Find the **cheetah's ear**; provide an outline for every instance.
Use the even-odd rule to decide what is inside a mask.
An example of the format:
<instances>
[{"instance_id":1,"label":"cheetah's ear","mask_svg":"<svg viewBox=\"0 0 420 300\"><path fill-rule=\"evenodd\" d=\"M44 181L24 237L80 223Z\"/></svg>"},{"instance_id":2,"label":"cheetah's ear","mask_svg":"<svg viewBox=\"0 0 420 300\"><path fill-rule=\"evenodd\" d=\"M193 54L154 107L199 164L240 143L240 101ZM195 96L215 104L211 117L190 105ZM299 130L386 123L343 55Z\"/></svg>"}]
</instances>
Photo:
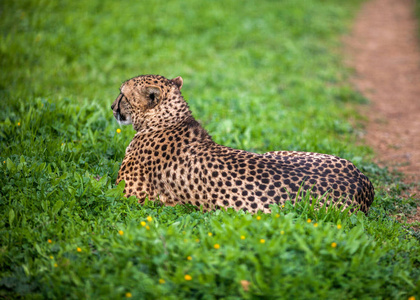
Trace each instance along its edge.
<instances>
[{"instance_id":1,"label":"cheetah's ear","mask_svg":"<svg viewBox=\"0 0 420 300\"><path fill-rule=\"evenodd\" d=\"M148 104L149 107L151 108L157 105L158 104L161 91L160 90L158 87L150 86L146 88L146 91L149 103Z\"/></svg>"},{"instance_id":2,"label":"cheetah's ear","mask_svg":"<svg viewBox=\"0 0 420 300\"><path fill-rule=\"evenodd\" d=\"M183 80L181 76L179 76L175 78L170 81L175 84L178 88L180 91L183 85Z\"/></svg>"}]
</instances>

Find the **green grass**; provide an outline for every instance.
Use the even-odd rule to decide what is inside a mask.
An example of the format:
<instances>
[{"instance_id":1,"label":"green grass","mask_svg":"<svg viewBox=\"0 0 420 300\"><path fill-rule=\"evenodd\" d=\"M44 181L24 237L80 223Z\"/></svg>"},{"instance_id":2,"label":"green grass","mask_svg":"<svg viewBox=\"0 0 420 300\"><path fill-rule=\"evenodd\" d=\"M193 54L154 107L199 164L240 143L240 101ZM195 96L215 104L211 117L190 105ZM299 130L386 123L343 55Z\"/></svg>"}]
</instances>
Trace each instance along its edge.
<instances>
[{"instance_id":1,"label":"green grass","mask_svg":"<svg viewBox=\"0 0 420 300\"><path fill-rule=\"evenodd\" d=\"M362 144L355 105L367 101L349 86L340 53L340 35L347 30L360 1L236 1L183 1L123 2L101 1L2 1L0 5L0 100L3 108L0 113L0 296L7 298L125 298L129 293L136 299L238 298L331 299L387 298L402 299L420 295L420 244L418 234L389 215L400 213L408 214L415 206L413 198L403 198L404 186L399 179L372 163L373 152ZM305 201L296 206L274 207L271 214L252 215L231 210L204 213L189 206L163 207L153 201L140 206L135 199L122 197L123 186L114 184L125 150L135 131L125 126L119 135L110 107L121 82L138 74L159 74L168 77L182 76L184 80L183 94L195 114L218 143L257 152L286 149L336 154L352 161L371 178L378 190L370 215L349 215L336 210L315 210Z\"/></svg>"}]
</instances>

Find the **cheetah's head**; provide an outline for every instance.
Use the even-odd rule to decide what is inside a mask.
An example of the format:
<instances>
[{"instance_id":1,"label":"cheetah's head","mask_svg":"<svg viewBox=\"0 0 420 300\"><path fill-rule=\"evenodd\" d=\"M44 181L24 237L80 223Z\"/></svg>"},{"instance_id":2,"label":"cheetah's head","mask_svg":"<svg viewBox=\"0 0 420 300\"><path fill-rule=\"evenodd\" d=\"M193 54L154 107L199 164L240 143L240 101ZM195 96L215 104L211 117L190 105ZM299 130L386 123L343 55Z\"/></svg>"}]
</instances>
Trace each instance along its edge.
<instances>
[{"instance_id":1,"label":"cheetah's head","mask_svg":"<svg viewBox=\"0 0 420 300\"><path fill-rule=\"evenodd\" d=\"M111 108L116 119L120 124L125 125L132 124L134 129L138 132L148 132L166 128L184 119L190 114L188 106L180 94L180 90L183 84L183 80L180 76L170 80L158 75L142 75L128 80L121 85L120 89L120 93L112 105Z\"/></svg>"}]
</instances>

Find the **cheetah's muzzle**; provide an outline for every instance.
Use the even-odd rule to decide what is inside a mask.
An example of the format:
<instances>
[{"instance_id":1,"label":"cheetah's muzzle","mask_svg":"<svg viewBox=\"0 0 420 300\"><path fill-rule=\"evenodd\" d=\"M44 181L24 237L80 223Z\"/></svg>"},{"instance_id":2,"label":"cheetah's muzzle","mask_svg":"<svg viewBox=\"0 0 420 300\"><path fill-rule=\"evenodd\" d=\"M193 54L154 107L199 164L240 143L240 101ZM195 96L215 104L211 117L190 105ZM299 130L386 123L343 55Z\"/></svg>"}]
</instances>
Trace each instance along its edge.
<instances>
[{"instance_id":1,"label":"cheetah's muzzle","mask_svg":"<svg viewBox=\"0 0 420 300\"><path fill-rule=\"evenodd\" d=\"M127 116L127 113L125 109L124 111L125 106L129 105L127 101L122 101L124 97L124 95L120 93L120 94L111 106L111 108L113 111L114 116L118 123L122 125L126 125L131 124L131 118L129 114Z\"/></svg>"},{"instance_id":2,"label":"cheetah's muzzle","mask_svg":"<svg viewBox=\"0 0 420 300\"><path fill-rule=\"evenodd\" d=\"M112 105L114 115L121 124L132 124L137 133L129 145L119 171L117 181L126 180L125 195L138 197L140 203L147 197L152 200L158 197L164 204L169 205L188 203L202 207L206 210L223 207L247 210L254 213L259 210L269 212L269 204L282 204L286 201L300 201L306 193L320 199L320 203L332 204L342 208L352 206L351 211L359 210L367 212L374 198L374 189L368 178L363 174L349 161L332 155L305 152L281 151L257 154L216 144L211 137L193 117L189 108L180 91L183 84L181 76L170 80L158 75L146 75L133 78L123 83L120 89L121 93Z\"/></svg>"}]
</instances>

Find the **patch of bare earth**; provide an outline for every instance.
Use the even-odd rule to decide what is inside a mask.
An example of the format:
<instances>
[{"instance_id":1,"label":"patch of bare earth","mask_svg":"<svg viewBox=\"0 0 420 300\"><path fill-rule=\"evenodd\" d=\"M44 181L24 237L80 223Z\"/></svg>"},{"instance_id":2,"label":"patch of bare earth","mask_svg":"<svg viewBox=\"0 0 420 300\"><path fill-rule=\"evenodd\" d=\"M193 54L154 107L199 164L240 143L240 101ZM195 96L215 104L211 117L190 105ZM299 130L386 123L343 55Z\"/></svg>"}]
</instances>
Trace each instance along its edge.
<instances>
[{"instance_id":1,"label":"patch of bare earth","mask_svg":"<svg viewBox=\"0 0 420 300\"><path fill-rule=\"evenodd\" d=\"M359 13L350 36L345 38L346 51L349 58L349 65L355 69L355 75L352 80L355 87L372 102L362 112L369 120L366 125L365 141L375 150L378 165L394 168L403 173L405 182L414 184L410 192L420 202L419 184L420 176L420 44L418 37L418 25L415 14L415 0L371 0L364 4ZM420 221L420 207L418 203L416 215L409 217L409 221Z\"/></svg>"}]
</instances>

